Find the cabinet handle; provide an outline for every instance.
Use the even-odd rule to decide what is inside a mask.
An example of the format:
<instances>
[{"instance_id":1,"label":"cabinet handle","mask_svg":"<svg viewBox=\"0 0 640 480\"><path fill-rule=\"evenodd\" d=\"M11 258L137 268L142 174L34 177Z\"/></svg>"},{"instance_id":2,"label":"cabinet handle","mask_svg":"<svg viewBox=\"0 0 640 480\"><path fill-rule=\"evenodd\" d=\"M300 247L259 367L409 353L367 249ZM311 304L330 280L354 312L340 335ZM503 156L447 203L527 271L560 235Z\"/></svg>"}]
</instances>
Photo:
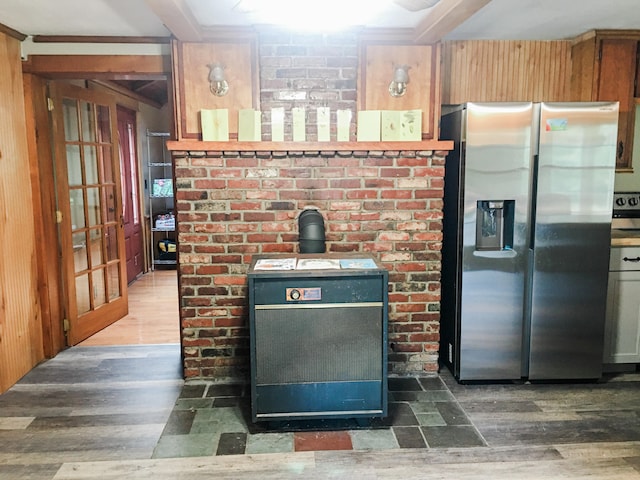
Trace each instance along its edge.
<instances>
[{"instance_id":1,"label":"cabinet handle","mask_svg":"<svg viewBox=\"0 0 640 480\"><path fill-rule=\"evenodd\" d=\"M624 257L623 260L627 262L633 262L635 263L640 262L640 257L632 258Z\"/></svg>"}]
</instances>

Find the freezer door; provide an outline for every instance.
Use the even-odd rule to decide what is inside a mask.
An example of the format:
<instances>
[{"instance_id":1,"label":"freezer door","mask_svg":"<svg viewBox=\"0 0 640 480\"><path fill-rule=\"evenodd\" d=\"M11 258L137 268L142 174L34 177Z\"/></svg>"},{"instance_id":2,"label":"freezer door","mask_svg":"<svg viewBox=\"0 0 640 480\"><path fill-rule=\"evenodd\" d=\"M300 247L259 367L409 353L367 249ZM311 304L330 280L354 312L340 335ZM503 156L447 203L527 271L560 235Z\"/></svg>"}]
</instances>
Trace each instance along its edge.
<instances>
[{"instance_id":1,"label":"freezer door","mask_svg":"<svg viewBox=\"0 0 640 480\"><path fill-rule=\"evenodd\" d=\"M533 242L534 254L532 278L530 348L528 375L530 379L583 379L598 378L601 374L614 177L618 111L617 103L577 104L557 104L541 104L539 155L537 167L536 222Z\"/></svg>"},{"instance_id":2,"label":"freezer door","mask_svg":"<svg viewBox=\"0 0 640 480\"><path fill-rule=\"evenodd\" d=\"M460 225L463 233L459 331L459 367L457 371L459 380L487 380L520 379L521 366L525 280L527 261L528 218L530 209L529 195L531 174L532 103L497 103L485 104L471 103L467 105L466 139L464 161L463 199L464 209Z\"/></svg>"}]
</instances>

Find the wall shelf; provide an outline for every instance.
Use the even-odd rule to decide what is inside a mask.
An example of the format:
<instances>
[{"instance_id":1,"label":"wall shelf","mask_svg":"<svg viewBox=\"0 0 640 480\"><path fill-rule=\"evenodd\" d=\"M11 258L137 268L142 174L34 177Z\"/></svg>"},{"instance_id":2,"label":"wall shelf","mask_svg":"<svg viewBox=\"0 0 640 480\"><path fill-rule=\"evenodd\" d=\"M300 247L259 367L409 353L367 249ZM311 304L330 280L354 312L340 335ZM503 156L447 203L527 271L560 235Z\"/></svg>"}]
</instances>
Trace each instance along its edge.
<instances>
[{"instance_id":1,"label":"wall shelf","mask_svg":"<svg viewBox=\"0 0 640 480\"><path fill-rule=\"evenodd\" d=\"M447 140L443 141L433 140L402 142L385 141L381 142L272 142L268 141L256 142L240 142L236 141L222 142L209 142L193 140L182 140L180 141L167 141L167 148L171 151L201 151L234 152L246 151L251 152L286 152L367 151L449 151L453 149L453 142Z\"/></svg>"}]
</instances>

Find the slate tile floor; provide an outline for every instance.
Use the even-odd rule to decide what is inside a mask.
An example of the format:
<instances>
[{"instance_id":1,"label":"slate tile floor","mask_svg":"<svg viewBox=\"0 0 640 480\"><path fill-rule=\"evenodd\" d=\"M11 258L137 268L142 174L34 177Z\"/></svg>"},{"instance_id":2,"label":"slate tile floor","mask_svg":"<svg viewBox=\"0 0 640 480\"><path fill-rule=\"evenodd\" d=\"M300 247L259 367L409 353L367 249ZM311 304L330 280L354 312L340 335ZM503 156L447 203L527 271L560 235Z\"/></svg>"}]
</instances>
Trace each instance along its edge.
<instances>
[{"instance_id":1,"label":"slate tile floor","mask_svg":"<svg viewBox=\"0 0 640 480\"><path fill-rule=\"evenodd\" d=\"M481 435L464 412L441 378L389 378L389 414L387 418L361 421L337 419L322 421L297 421L253 424L250 419L250 394L248 385L188 384L182 390L153 454L154 458L175 457L177 444L183 445L180 455L186 456L279 453L298 451L339 450L380 450L404 448L424 448L473 447L486 445Z\"/></svg>"},{"instance_id":2,"label":"slate tile floor","mask_svg":"<svg viewBox=\"0 0 640 480\"><path fill-rule=\"evenodd\" d=\"M180 377L180 345L118 347L75 347L38 366L0 398L0 478L43 480L147 478L234 478L252 478L258 458L272 469L273 478L293 478L289 466L303 464L319 478L338 478L332 472L336 464L361 474L349 478L513 478L509 466L519 468L524 478L640 478L640 374L609 375L598 383L459 385L445 369L435 378L389 378L389 417L366 424L349 421L283 423L276 428L250 423L247 385L185 382ZM446 465L451 476L443 477L437 465Z\"/></svg>"}]
</instances>

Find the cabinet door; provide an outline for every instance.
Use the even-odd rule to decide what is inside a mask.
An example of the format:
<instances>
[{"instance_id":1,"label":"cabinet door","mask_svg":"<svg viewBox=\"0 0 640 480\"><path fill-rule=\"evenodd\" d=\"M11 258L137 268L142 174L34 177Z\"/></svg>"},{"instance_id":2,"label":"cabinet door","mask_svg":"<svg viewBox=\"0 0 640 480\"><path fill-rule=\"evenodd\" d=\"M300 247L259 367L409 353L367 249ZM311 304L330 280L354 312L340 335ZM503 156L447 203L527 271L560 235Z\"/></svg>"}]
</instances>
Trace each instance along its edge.
<instances>
[{"instance_id":1,"label":"cabinet door","mask_svg":"<svg viewBox=\"0 0 640 480\"><path fill-rule=\"evenodd\" d=\"M604 353L604 363L635 363L640 362L640 271L623 271L619 272L610 272L608 290Z\"/></svg>"},{"instance_id":2,"label":"cabinet door","mask_svg":"<svg viewBox=\"0 0 640 480\"><path fill-rule=\"evenodd\" d=\"M634 83L636 76L636 58L638 41L634 39L602 39L600 45L600 65L597 100L604 101L616 101L620 102L618 137L616 157L616 168L623 169L631 167L631 162L635 105L634 104Z\"/></svg>"}]
</instances>

